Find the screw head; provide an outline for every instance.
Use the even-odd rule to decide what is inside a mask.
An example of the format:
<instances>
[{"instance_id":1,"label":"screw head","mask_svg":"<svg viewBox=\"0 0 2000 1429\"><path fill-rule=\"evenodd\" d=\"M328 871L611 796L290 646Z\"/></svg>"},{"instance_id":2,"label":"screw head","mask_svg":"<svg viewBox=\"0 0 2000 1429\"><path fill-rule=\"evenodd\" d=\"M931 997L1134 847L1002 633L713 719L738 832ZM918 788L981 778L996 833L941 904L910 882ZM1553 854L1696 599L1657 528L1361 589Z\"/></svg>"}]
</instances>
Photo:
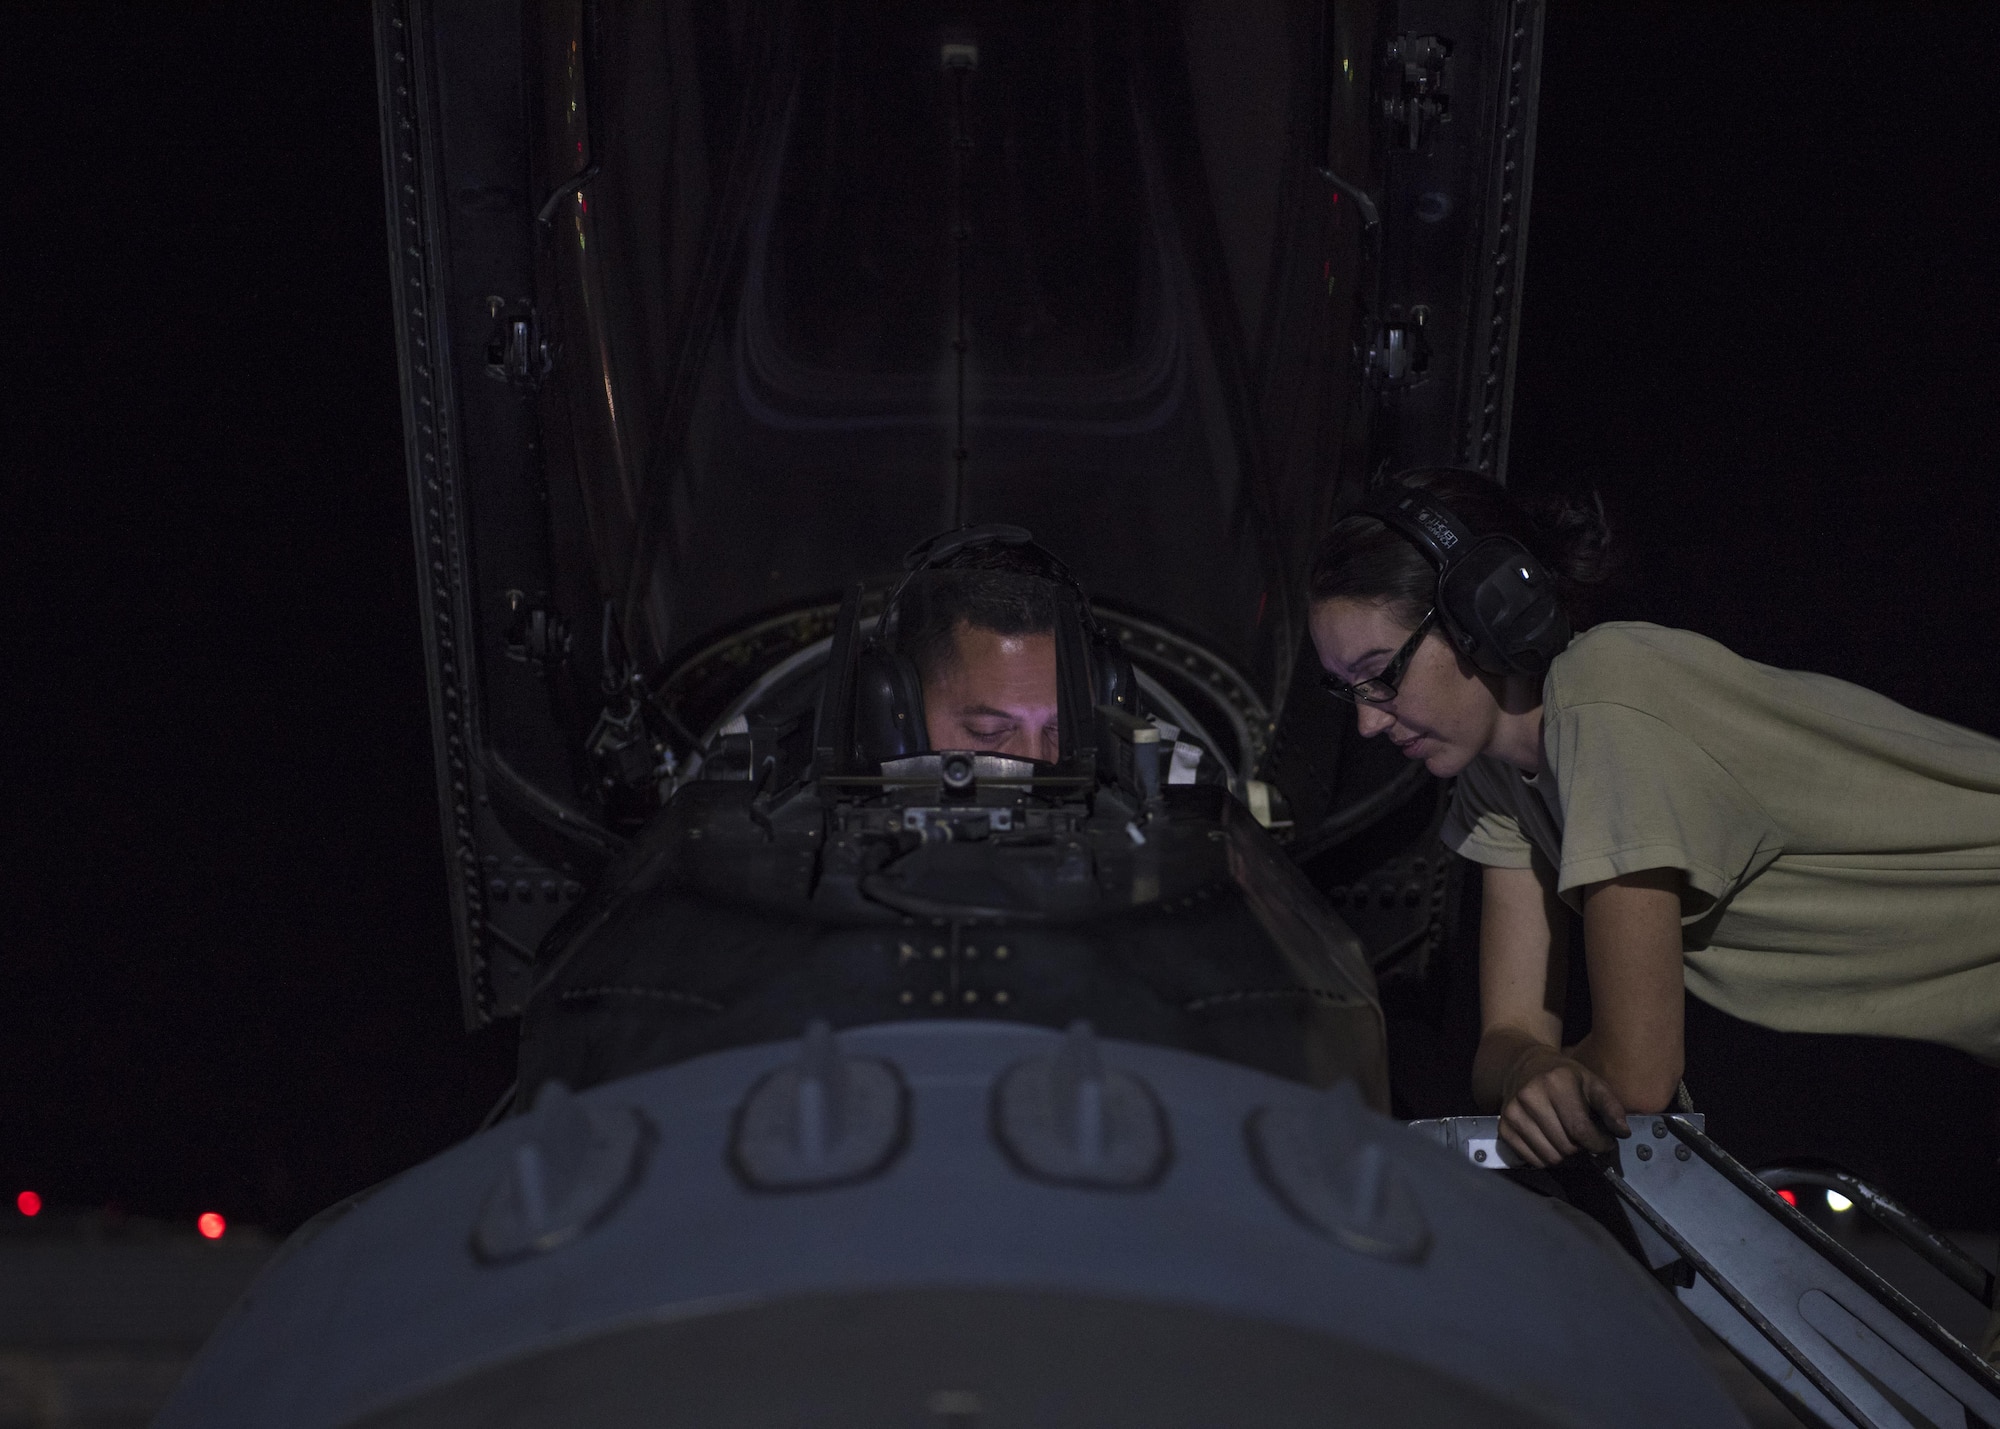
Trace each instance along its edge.
<instances>
[{"instance_id":1,"label":"screw head","mask_svg":"<svg viewBox=\"0 0 2000 1429\"><path fill-rule=\"evenodd\" d=\"M1691 1159L1691 1150L1685 1145L1681 1145L1676 1148L1675 1153L1676 1159L1684 1162Z\"/></svg>"},{"instance_id":2,"label":"screw head","mask_svg":"<svg viewBox=\"0 0 2000 1429\"><path fill-rule=\"evenodd\" d=\"M1652 1124L1652 1135L1656 1138L1664 1138L1667 1134L1667 1128L1663 1119L1655 1119Z\"/></svg>"},{"instance_id":3,"label":"screw head","mask_svg":"<svg viewBox=\"0 0 2000 1429\"><path fill-rule=\"evenodd\" d=\"M1652 1155L1652 1149L1650 1145L1644 1144L1640 1144L1636 1149L1638 1159L1642 1161L1650 1160Z\"/></svg>"},{"instance_id":4,"label":"screw head","mask_svg":"<svg viewBox=\"0 0 2000 1429\"><path fill-rule=\"evenodd\" d=\"M1475 1162L1484 1164L1488 1158L1488 1153L1482 1148L1480 1149L1475 1149L1473 1153L1473 1158Z\"/></svg>"}]
</instances>

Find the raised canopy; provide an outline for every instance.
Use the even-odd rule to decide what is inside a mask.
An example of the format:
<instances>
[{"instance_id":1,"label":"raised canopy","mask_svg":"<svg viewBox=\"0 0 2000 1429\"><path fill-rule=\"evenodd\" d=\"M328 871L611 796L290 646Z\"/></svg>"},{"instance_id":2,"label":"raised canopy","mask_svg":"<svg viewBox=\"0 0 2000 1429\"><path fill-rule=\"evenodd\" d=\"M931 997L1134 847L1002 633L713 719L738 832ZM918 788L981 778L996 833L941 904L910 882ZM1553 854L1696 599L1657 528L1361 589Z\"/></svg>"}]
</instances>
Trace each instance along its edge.
<instances>
[{"instance_id":1,"label":"raised canopy","mask_svg":"<svg viewBox=\"0 0 2000 1429\"><path fill-rule=\"evenodd\" d=\"M842 586L892 572L903 549L944 526L997 519L1029 527L1109 607L1178 634L1241 684L1258 728L1282 705L1302 637L1298 593L1312 537L1343 487L1386 465L1468 463L1500 475L1531 138L1540 8L1530 0L982 3L923 0L380 0L378 10L387 190L443 798L471 1019L510 1010L533 942L620 845L602 717L635 690L659 691L717 639L776 616L796 635L823 634ZM657 755L685 760L701 713L665 700Z\"/></svg>"}]
</instances>

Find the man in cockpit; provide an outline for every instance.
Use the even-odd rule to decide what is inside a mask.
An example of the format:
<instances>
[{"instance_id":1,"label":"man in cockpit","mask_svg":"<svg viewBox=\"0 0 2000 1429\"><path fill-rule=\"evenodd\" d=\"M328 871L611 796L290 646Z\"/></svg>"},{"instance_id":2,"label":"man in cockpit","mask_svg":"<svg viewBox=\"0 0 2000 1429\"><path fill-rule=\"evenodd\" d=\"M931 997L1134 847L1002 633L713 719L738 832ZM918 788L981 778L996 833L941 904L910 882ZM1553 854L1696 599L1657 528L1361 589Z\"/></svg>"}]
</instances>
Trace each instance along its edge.
<instances>
[{"instance_id":1,"label":"man in cockpit","mask_svg":"<svg viewBox=\"0 0 2000 1429\"><path fill-rule=\"evenodd\" d=\"M934 750L968 750L1053 762L1059 759L1055 587L1029 560L1002 546L947 568L920 573L908 594L901 641L920 677L929 747Z\"/></svg>"},{"instance_id":2,"label":"man in cockpit","mask_svg":"<svg viewBox=\"0 0 2000 1429\"><path fill-rule=\"evenodd\" d=\"M1056 603L1071 589L1080 601L1088 598L1053 558L1030 543L1024 530L1018 540L984 543L949 556L945 564L916 572L899 600L897 646L913 667L921 691L926 741L932 751L966 750L1055 763L1060 756ZM1154 720L1161 732L1166 783L1222 782L1225 773L1173 725ZM1092 681L1103 699L1132 682L1130 667L1118 656L1123 676L1097 667L1093 658Z\"/></svg>"}]
</instances>

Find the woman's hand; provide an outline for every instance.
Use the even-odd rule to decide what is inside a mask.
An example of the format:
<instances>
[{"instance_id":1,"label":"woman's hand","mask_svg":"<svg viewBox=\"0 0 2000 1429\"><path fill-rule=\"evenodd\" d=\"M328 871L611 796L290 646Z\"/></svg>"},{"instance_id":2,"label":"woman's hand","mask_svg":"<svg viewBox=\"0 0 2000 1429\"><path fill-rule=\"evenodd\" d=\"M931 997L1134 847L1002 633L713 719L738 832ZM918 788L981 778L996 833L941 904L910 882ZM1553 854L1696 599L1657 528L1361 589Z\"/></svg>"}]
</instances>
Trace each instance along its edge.
<instances>
[{"instance_id":1,"label":"woman's hand","mask_svg":"<svg viewBox=\"0 0 2000 1429\"><path fill-rule=\"evenodd\" d=\"M1677 869L1652 869L1591 886L1584 894L1585 948L1593 1007L1593 1029L1566 1053L1561 1049L1568 920L1546 875L1535 870L1492 867L1485 869L1480 968L1483 1032L1472 1073L1477 1104L1501 1109L1501 1134L1509 1148L1537 1167L1552 1165L1581 1150L1609 1151L1611 1133L1628 1136L1627 1111L1662 1111L1672 1102L1682 1071L1681 875Z\"/></svg>"},{"instance_id":2,"label":"woman's hand","mask_svg":"<svg viewBox=\"0 0 2000 1429\"><path fill-rule=\"evenodd\" d=\"M1624 1107L1605 1080L1580 1062L1549 1046L1525 1049L1508 1071L1504 1104L1500 1116L1500 1134L1513 1151L1535 1167L1552 1166L1581 1150L1603 1153L1612 1149L1611 1133L1621 1137L1631 1135Z\"/></svg>"}]
</instances>

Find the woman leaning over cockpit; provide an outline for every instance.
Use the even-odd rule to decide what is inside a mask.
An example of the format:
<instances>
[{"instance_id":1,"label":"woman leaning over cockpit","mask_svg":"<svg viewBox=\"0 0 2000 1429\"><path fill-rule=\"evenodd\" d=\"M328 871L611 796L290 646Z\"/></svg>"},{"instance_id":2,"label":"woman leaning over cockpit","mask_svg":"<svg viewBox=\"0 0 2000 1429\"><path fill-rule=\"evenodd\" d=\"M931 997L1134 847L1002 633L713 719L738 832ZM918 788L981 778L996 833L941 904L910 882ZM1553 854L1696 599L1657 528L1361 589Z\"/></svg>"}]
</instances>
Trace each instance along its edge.
<instances>
[{"instance_id":1,"label":"woman leaning over cockpit","mask_svg":"<svg viewBox=\"0 0 2000 1429\"><path fill-rule=\"evenodd\" d=\"M1484 868L1479 980L1483 1030L1473 1072L1475 1098L1501 1112L1502 1136L1532 1164L1549 1164L1626 1132L1625 1113L1662 1111L1674 1101L1683 1071L1683 989L1738 1017L1781 1030L1929 1039L2000 1064L2000 741L1911 711L1852 683L1756 664L1695 633L1636 622L1604 623L1569 637L1577 600L1604 572L1608 533L1594 504L1529 508L1479 475L1433 470L1399 477L1330 528L1311 572L1310 630L1330 690L1355 704L1360 734L1384 736L1454 787L1443 839ZM1593 1017L1589 1034L1566 1046L1561 1019L1568 922L1562 906L1580 912Z\"/></svg>"}]
</instances>

